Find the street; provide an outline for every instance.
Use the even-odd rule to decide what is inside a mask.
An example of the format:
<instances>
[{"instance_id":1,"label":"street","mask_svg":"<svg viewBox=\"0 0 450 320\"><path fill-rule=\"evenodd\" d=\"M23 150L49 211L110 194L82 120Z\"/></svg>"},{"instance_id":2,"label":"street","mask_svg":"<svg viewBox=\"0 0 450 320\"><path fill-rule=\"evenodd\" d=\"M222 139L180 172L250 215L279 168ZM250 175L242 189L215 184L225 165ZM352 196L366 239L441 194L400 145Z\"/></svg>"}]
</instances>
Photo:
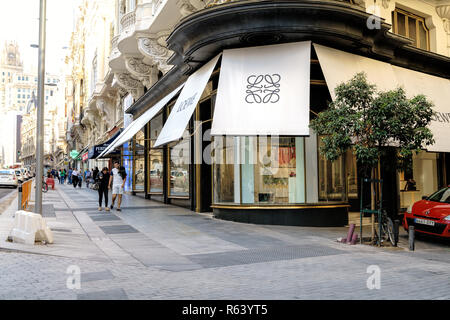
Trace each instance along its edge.
<instances>
[{"instance_id":1,"label":"street","mask_svg":"<svg viewBox=\"0 0 450 320\"><path fill-rule=\"evenodd\" d=\"M12 193L12 192L16 192L17 190L12 188L4 187L0 187L0 201L6 196Z\"/></svg>"},{"instance_id":2,"label":"street","mask_svg":"<svg viewBox=\"0 0 450 320\"><path fill-rule=\"evenodd\" d=\"M54 244L28 246L5 241L15 202L0 217L0 299L257 299L333 299L342 300L365 299L450 299L450 252L448 244L438 243L425 239L416 242L416 251L411 252L404 248L379 248L362 245L352 246L336 242L337 238L346 235L347 228L318 228L256 225L217 220L206 214L197 214L185 209L147 200L137 196L125 195L121 212L97 212L97 193L92 190L57 184L56 189L44 194L44 216L54 235ZM374 270L379 271L379 282L370 280ZM402 232L401 243L408 241Z\"/></svg>"}]
</instances>

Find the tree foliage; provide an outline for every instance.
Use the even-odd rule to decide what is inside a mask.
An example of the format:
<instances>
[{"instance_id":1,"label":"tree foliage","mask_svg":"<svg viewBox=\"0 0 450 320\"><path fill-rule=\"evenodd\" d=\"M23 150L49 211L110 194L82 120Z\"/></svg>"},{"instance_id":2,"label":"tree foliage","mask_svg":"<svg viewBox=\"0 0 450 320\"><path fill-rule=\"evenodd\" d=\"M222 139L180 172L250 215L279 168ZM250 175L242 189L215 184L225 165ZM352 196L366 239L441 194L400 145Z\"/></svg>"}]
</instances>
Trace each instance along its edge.
<instances>
[{"instance_id":1,"label":"tree foliage","mask_svg":"<svg viewBox=\"0 0 450 320\"><path fill-rule=\"evenodd\" d=\"M329 103L329 108L318 114L317 118L311 121L310 126L320 135L324 136L320 150L326 159L333 161L337 159L348 149L354 146L357 160L364 168L369 169L375 167L381 154L383 148L389 146L397 146L399 153L399 159L409 159L414 152L418 152L424 147L434 143L433 136L428 126L434 114L432 109L433 105L425 96L421 95L408 99L403 88L398 88L385 92L378 92L375 85L368 83L365 73L359 73L346 83L340 84L335 90L336 98L334 102Z\"/></svg>"}]
</instances>

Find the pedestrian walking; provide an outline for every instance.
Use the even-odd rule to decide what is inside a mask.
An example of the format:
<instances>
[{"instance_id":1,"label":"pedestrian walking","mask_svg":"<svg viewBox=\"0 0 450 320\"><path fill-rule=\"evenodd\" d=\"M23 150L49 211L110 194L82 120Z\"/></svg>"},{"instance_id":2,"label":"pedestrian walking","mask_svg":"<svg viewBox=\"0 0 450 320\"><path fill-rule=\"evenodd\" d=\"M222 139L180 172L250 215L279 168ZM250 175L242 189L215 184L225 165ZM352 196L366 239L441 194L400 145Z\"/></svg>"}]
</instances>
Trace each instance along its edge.
<instances>
[{"instance_id":1,"label":"pedestrian walking","mask_svg":"<svg viewBox=\"0 0 450 320\"><path fill-rule=\"evenodd\" d=\"M118 202L117 211L121 211L120 207L121 205L124 185L126 180L126 175L127 175L124 167L120 165L119 161L115 161L114 164L114 168L112 169L109 184L110 189L112 185L112 203L110 207L112 209L113 209L115 200L118 195Z\"/></svg>"},{"instance_id":2,"label":"pedestrian walking","mask_svg":"<svg viewBox=\"0 0 450 320\"><path fill-rule=\"evenodd\" d=\"M79 173L78 173L77 169L74 169L71 173L71 179L74 189L78 184L78 180L79 176L78 178ZM70 173L70 170L69 171Z\"/></svg>"},{"instance_id":3,"label":"pedestrian walking","mask_svg":"<svg viewBox=\"0 0 450 320\"><path fill-rule=\"evenodd\" d=\"M63 185L65 182L65 180L67 173L65 169L63 169L61 173L61 179Z\"/></svg>"},{"instance_id":4,"label":"pedestrian walking","mask_svg":"<svg viewBox=\"0 0 450 320\"><path fill-rule=\"evenodd\" d=\"M85 184L86 182L86 187L89 188L89 183L90 185L92 174L88 167L84 174Z\"/></svg>"},{"instance_id":5,"label":"pedestrian walking","mask_svg":"<svg viewBox=\"0 0 450 320\"><path fill-rule=\"evenodd\" d=\"M72 168L69 167L68 174L68 184L72 184L72 172L73 172Z\"/></svg>"},{"instance_id":6,"label":"pedestrian walking","mask_svg":"<svg viewBox=\"0 0 450 320\"><path fill-rule=\"evenodd\" d=\"M108 206L108 192L109 188L110 174L107 167L104 167L101 172L98 173L96 177L96 182L98 186L99 202L99 206L98 211L102 211L102 199L104 196L105 210L110 212L110 208Z\"/></svg>"},{"instance_id":7,"label":"pedestrian walking","mask_svg":"<svg viewBox=\"0 0 450 320\"><path fill-rule=\"evenodd\" d=\"M97 177L97 176L99 172L97 167L94 168L96 169L92 169L92 175L91 173L93 181L96 181Z\"/></svg>"}]
</instances>

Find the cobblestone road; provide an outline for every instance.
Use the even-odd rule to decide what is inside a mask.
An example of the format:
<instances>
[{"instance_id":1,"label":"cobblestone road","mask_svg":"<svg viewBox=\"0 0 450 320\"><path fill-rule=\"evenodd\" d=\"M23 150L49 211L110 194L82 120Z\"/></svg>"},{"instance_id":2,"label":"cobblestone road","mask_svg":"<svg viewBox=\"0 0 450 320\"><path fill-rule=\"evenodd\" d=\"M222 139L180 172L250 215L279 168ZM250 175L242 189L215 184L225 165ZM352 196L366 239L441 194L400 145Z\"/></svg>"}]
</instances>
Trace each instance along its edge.
<instances>
[{"instance_id":1,"label":"cobblestone road","mask_svg":"<svg viewBox=\"0 0 450 320\"><path fill-rule=\"evenodd\" d=\"M353 246L337 243L335 237L345 235L346 228L311 228L249 225L213 219L207 215L195 214L184 209L142 199L138 197L126 197L121 213L96 213L95 192L58 185L56 190L47 193L44 198L48 225L54 230L55 244L46 246L38 245L28 248L5 243L0 245L0 299L340 299L450 299L450 251L448 245L423 244L414 253L401 249L382 249L359 245ZM367 280L373 274L366 272L371 264L380 268L380 289L368 289ZM71 288L72 270L80 270L80 289ZM5 212L1 217L0 224L9 221Z\"/></svg>"}]
</instances>

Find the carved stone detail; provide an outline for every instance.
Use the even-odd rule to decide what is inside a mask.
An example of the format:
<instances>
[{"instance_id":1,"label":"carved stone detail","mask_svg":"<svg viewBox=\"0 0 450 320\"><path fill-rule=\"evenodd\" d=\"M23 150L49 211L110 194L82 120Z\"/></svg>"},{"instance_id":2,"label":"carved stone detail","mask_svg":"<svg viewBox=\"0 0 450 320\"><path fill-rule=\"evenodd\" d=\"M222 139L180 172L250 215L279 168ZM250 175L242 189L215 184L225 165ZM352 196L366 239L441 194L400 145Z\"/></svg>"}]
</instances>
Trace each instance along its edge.
<instances>
[{"instance_id":1,"label":"carved stone detail","mask_svg":"<svg viewBox=\"0 0 450 320\"><path fill-rule=\"evenodd\" d=\"M389 4L390 0L382 0L382 5L384 9L385 9L389 8Z\"/></svg>"},{"instance_id":2,"label":"carved stone detail","mask_svg":"<svg viewBox=\"0 0 450 320\"><path fill-rule=\"evenodd\" d=\"M442 20L444 29L449 36L450 34L450 5L442 5L436 7L436 11L439 16Z\"/></svg>"},{"instance_id":3,"label":"carved stone detail","mask_svg":"<svg viewBox=\"0 0 450 320\"><path fill-rule=\"evenodd\" d=\"M176 4L179 9L182 16L182 18L183 18L191 14L196 11L197 11L197 8L194 6L192 4L189 0L178 0Z\"/></svg>"},{"instance_id":4,"label":"carved stone detail","mask_svg":"<svg viewBox=\"0 0 450 320\"><path fill-rule=\"evenodd\" d=\"M158 69L154 66L149 65L144 63L142 59L134 57L130 57L132 58L127 58L125 62L127 70L131 72L130 73L141 81L142 81L143 85L148 88L152 86L158 79Z\"/></svg>"},{"instance_id":5,"label":"carved stone detail","mask_svg":"<svg viewBox=\"0 0 450 320\"><path fill-rule=\"evenodd\" d=\"M172 68L172 66L167 64L167 59L172 55L172 51L167 48L167 44L165 40L170 32L163 32L153 38L147 37L142 37L138 38L138 48L141 53L152 61L157 65L158 69L164 74Z\"/></svg>"}]
</instances>

